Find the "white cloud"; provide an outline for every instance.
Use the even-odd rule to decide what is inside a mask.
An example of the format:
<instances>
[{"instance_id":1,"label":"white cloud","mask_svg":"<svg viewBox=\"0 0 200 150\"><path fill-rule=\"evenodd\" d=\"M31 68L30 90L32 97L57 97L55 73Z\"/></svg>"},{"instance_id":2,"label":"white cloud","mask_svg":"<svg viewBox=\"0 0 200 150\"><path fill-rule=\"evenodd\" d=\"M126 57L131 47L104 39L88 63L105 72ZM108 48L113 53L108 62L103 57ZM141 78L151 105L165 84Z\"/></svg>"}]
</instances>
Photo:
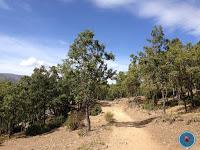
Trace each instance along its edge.
<instances>
[{"instance_id":1,"label":"white cloud","mask_svg":"<svg viewBox=\"0 0 200 150\"><path fill-rule=\"evenodd\" d=\"M67 51L68 47L68 43L60 43L60 40L56 41L57 40L46 41L41 42L42 40L37 41L31 40L27 38L21 38L13 36L5 35L0 34L0 72L13 73L21 74L30 75L35 67L37 67L41 65L49 66L54 65L61 62L63 58L65 58Z\"/></svg>"},{"instance_id":2,"label":"white cloud","mask_svg":"<svg viewBox=\"0 0 200 150\"><path fill-rule=\"evenodd\" d=\"M32 8L30 4L24 1L22 1L15 3L14 4L10 2L9 4L9 0L0 0L0 9L9 10L13 10L14 7L14 9L17 8L24 9L25 11L30 12L32 11Z\"/></svg>"},{"instance_id":3,"label":"white cloud","mask_svg":"<svg viewBox=\"0 0 200 150\"><path fill-rule=\"evenodd\" d=\"M104 8L113 8L117 7L126 6L134 3L136 1L134 0L90 0L93 2L98 6Z\"/></svg>"},{"instance_id":4,"label":"white cloud","mask_svg":"<svg viewBox=\"0 0 200 150\"><path fill-rule=\"evenodd\" d=\"M28 57L30 58L21 61L20 65L22 66L31 67L29 66L33 67L32 66L38 67L42 65L44 65L44 61L42 60L37 60L37 59L33 57Z\"/></svg>"},{"instance_id":5,"label":"white cloud","mask_svg":"<svg viewBox=\"0 0 200 150\"><path fill-rule=\"evenodd\" d=\"M114 70L117 70L117 72L122 71L128 71L128 66L130 65L121 63L118 61L107 61L107 63L108 67Z\"/></svg>"},{"instance_id":6,"label":"white cloud","mask_svg":"<svg viewBox=\"0 0 200 150\"><path fill-rule=\"evenodd\" d=\"M0 0L0 8L8 10L11 9L7 3L6 0Z\"/></svg>"},{"instance_id":7,"label":"white cloud","mask_svg":"<svg viewBox=\"0 0 200 150\"><path fill-rule=\"evenodd\" d=\"M117 71L118 74L120 71L127 72L128 71L129 63L130 62L123 62L123 60L119 61L120 60L117 60L113 61L107 61L108 68L110 68ZM111 84L116 84L116 80L115 79L111 80L113 79L108 79L108 83Z\"/></svg>"},{"instance_id":8,"label":"white cloud","mask_svg":"<svg viewBox=\"0 0 200 150\"><path fill-rule=\"evenodd\" d=\"M200 36L200 6L198 2L194 0L193 1L185 0L89 0L95 3L98 7L103 8L117 8L122 7L135 15L146 18L154 19L157 24L160 24L164 26L164 27L168 27L177 29L181 29L186 32L193 35Z\"/></svg>"}]
</instances>

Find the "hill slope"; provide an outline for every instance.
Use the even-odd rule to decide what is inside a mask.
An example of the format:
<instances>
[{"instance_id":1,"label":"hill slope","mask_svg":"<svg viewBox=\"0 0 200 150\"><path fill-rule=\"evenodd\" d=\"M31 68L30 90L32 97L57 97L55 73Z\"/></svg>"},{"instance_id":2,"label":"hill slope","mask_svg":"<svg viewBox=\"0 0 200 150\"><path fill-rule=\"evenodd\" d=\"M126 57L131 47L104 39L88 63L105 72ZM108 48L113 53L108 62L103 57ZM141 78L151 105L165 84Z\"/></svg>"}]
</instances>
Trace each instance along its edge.
<instances>
[{"instance_id":1,"label":"hill slope","mask_svg":"<svg viewBox=\"0 0 200 150\"><path fill-rule=\"evenodd\" d=\"M10 81L15 83L20 80L23 76L21 75L12 74L8 73L0 73L0 81Z\"/></svg>"}]
</instances>

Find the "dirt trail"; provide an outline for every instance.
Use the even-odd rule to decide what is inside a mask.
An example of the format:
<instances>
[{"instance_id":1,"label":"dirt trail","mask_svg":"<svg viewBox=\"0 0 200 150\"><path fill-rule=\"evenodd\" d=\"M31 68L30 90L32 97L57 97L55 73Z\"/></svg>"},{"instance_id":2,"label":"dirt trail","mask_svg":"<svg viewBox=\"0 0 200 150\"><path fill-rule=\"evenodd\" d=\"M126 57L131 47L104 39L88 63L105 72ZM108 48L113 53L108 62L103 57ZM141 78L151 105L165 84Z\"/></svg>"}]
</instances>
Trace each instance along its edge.
<instances>
[{"instance_id":1,"label":"dirt trail","mask_svg":"<svg viewBox=\"0 0 200 150\"><path fill-rule=\"evenodd\" d=\"M130 117L123 109L120 104L110 103L110 106L103 107L103 113L109 112L113 112L116 122L112 127L111 125L111 130L106 130L102 128L107 126L104 118L104 114L98 115L100 116L91 117L92 124L93 130L89 136L83 137L79 137L77 133L78 131L71 132L62 127L51 133L35 136L35 137L12 139L3 143L0 147L1 150L56 150L54 149L63 150L75 150L86 145L93 145L93 147L87 150L105 150L103 149L110 150L169 150L160 143L157 143L146 129L145 126L147 123L145 122L149 120L149 115L146 119L142 118L140 113L134 115L134 118ZM94 145L94 139L99 140L100 146L99 148L98 145Z\"/></svg>"},{"instance_id":2,"label":"dirt trail","mask_svg":"<svg viewBox=\"0 0 200 150\"><path fill-rule=\"evenodd\" d=\"M152 140L151 135L141 127L129 127L130 124L134 124L132 123L139 121L133 119L123 111L123 109L117 106L114 106L110 107L104 107L103 110L105 112L112 112L117 123L122 124L120 127L113 126L113 130L109 138L108 147L109 150L162 150L167 150L165 146L165 148L161 145Z\"/></svg>"}]
</instances>

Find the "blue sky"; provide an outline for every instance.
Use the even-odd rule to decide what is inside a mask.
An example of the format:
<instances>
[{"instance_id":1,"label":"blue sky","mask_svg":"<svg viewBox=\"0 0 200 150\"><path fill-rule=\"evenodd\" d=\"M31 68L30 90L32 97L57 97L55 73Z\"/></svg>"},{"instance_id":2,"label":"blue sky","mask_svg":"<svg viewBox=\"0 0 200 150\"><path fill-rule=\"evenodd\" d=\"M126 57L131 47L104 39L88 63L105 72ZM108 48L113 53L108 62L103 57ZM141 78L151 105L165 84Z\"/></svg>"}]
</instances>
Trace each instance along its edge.
<instances>
[{"instance_id":1,"label":"blue sky","mask_svg":"<svg viewBox=\"0 0 200 150\"><path fill-rule=\"evenodd\" d=\"M183 42L198 42L200 35L200 3L196 0L0 0L0 72L1 72L31 75L33 68L42 65L55 65L65 58L70 45L73 41L78 33L86 29L90 29L95 32L95 37L101 41L106 45L108 51L112 51L116 57L116 61L108 64L113 68L119 71L126 71L128 67L130 54L137 54L137 52L143 49L143 46L147 44L146 40L150 35L153 25L163 25L166 37L173 38L178 37L182 39Z\"/></svg>"}]
</instances>

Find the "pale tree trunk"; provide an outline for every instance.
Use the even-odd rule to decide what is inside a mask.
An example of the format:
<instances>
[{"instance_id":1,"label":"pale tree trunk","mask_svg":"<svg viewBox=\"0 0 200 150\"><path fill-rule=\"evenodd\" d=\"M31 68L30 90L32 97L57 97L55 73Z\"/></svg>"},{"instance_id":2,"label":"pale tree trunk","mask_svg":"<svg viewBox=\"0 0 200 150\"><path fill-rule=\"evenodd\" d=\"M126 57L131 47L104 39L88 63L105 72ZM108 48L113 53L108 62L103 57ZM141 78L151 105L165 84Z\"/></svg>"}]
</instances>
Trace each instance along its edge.
<instances>
[{"instance_id":1,"label":"pale tree trunk","mask_svg":"<svg viewBox=\"0 0 200 150\"><path fill-rule=\"evenodd\" d=\"M175 88L173 88L173 101L175 98Z\"/></svg>"},{"instance_id":2,"label":"pale tree trunk","mask_svg":"<svg viewBox=\"0 0 200 150\"><path fill-rule=\"evenodd\" d=\"M167 87L165 93L165 98L168 103L168 97L167 99L168 93Z\"/></svg>"}]
</instances>

